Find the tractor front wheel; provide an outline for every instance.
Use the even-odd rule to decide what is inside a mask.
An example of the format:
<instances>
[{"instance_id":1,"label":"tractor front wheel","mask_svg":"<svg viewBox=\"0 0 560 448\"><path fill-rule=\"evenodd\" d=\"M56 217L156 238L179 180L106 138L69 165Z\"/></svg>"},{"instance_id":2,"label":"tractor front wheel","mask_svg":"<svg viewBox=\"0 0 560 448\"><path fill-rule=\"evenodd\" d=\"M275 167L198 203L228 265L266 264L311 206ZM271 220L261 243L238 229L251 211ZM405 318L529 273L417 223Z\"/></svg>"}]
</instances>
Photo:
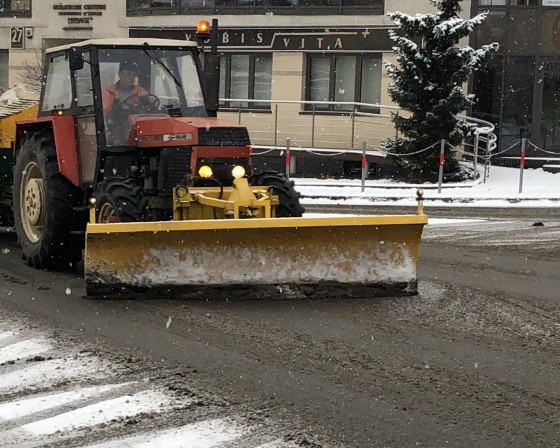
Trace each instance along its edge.
<instances>
[{"instance_id":1,"label":"tractor front wheel","mask_svg":"<svg viewBox=\"0 0 560 448\"><path fill-rule=\"evenodd\" d=\"M283 174L271 172L266 172L253 175L248 179L251 186L268 186L272 188L272 192L279 197L279 204L276 213L276 217L301 217L306 210L300 203L300 193L295 190L294 186L294 182L290 180Z\"/></svg>"},{"instance_id":2,"label":"tractor front wheel","mask_svg":"<svg viewBox=\"0 0 560 448\"><path fill-rule=\"evenodd\" d=\"M74 207L80 199L80 190L73 186L59 171L52 135L45 132L28 134L23 142L15 163L13 188L14 192L13 206L14 210L15 228L18 238L18 242L23 251L23 256L29 265L41 269L67 269L74 266L80 259L84 239L71 233L71 226L75 215Z\"/></svg>"},{"instance_id":3,"label":"tractor front wheel","mask_svg":"<svg viewBox=\"0 0 560 448\"><path fill-rule=\"evenodd\" d=\"M127 178L110 179L100 184L95 194L96 202L96 222L101 223L124 222L138 222L145 221L147 216L147 201L144 195L143 189L135 183L133 179Z\"/></svg>"}]
</instances>

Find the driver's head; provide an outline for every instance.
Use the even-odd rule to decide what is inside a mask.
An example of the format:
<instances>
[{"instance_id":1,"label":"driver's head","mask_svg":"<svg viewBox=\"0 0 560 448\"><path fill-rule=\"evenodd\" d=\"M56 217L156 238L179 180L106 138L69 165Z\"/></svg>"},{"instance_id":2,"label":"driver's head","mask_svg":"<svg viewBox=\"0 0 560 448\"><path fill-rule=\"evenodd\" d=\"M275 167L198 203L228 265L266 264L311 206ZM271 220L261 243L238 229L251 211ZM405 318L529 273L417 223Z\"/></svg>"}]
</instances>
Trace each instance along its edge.
<instances>
[{"instance_id":1,"label":"driver's head","mask_svg":"<svg viewBox=\"0 0 560 448\"><path fill-rule=\"evenodd\" d=\"M138 75L138 66L136 62L128 61L124 61L120 63L119 70L119 76L120 86L126 89L130 89L133 85Z\"/></svg>"}]
</instances>

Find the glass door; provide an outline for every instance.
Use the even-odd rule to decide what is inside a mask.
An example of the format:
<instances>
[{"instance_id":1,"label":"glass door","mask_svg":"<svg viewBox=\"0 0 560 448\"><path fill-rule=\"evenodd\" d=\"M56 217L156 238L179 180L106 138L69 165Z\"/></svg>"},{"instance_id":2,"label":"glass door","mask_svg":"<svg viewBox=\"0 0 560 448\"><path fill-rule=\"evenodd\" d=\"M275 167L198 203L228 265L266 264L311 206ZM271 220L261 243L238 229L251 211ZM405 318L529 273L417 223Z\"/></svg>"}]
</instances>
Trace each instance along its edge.
<instances>
[{"instance_id":1,"label":"glass door","mask_svg":"<svg viewBox=\"0 0 560 448\"><path fill-rule=\"evenodd\" d=\"M547 63L543 78L542 87L543 91L541 109L541 125L540 129L541 133L542 144L544 148L560 147L560 63Z\"/></svg>"}]
</instances>

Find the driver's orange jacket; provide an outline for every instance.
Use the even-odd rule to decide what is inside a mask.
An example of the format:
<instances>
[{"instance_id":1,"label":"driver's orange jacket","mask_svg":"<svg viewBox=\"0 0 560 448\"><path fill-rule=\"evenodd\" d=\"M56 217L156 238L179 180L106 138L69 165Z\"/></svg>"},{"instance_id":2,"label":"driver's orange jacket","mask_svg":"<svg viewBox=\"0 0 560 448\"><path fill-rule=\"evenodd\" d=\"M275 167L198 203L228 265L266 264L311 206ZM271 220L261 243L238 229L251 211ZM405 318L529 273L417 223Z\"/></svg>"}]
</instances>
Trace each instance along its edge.
<instances>
[{"instance_id":1,"label":"driver's orange jacket","mask_svg":"<svg viewBox=\"0 0 560 448\"><path fill-rule=\"evenodd\" d=\"M103 109L104 115L106 119L110 117L113 111L114 104L116 99L117 99L118 93L117 83L114 83L106 88L103 92L102 97ZM140 97L143 96L148 95L148 91L139 85L134 85L129 95L127 95L131 98L127 101L128 105L132 107L137 108L141 106Z\"/></svg>"}]
</instances>

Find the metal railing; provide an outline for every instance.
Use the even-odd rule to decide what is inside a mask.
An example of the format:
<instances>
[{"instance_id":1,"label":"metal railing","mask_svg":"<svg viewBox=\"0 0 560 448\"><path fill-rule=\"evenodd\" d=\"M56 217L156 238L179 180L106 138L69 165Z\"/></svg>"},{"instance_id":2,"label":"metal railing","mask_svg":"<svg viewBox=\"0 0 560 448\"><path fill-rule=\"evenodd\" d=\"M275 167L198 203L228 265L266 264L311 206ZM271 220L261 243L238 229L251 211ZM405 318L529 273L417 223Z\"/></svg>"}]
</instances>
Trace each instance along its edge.
<instances>
[{"instance_id":1,"label":"metal railing","mask_svg":"<svg viewBox=\"0 0 560 448\"><path fill-rule=\"evenodd\" d=\"M379 151L383 140L398 137L398 133L392 121L393 115L408 114L404 110L397 107L370 103L284 100L242 99L221 98L221 102L230 105L220 111L220 116L227 117L246 126L249 130L253 144L257 146L284 147L287 138L296 147L331 150L346 150L351 151L360 150L365 142L368 150ZM477 118L459 115L459 118L476 125L475 137L463 142L460 148L456 149L472 156L476 162L480 157L484 159L496 149L496 137L493 124ZM336 107L345 109L334 111L324 109ZM366 112L373 109L377 112Z\"/></svg>"}]
</instances>

